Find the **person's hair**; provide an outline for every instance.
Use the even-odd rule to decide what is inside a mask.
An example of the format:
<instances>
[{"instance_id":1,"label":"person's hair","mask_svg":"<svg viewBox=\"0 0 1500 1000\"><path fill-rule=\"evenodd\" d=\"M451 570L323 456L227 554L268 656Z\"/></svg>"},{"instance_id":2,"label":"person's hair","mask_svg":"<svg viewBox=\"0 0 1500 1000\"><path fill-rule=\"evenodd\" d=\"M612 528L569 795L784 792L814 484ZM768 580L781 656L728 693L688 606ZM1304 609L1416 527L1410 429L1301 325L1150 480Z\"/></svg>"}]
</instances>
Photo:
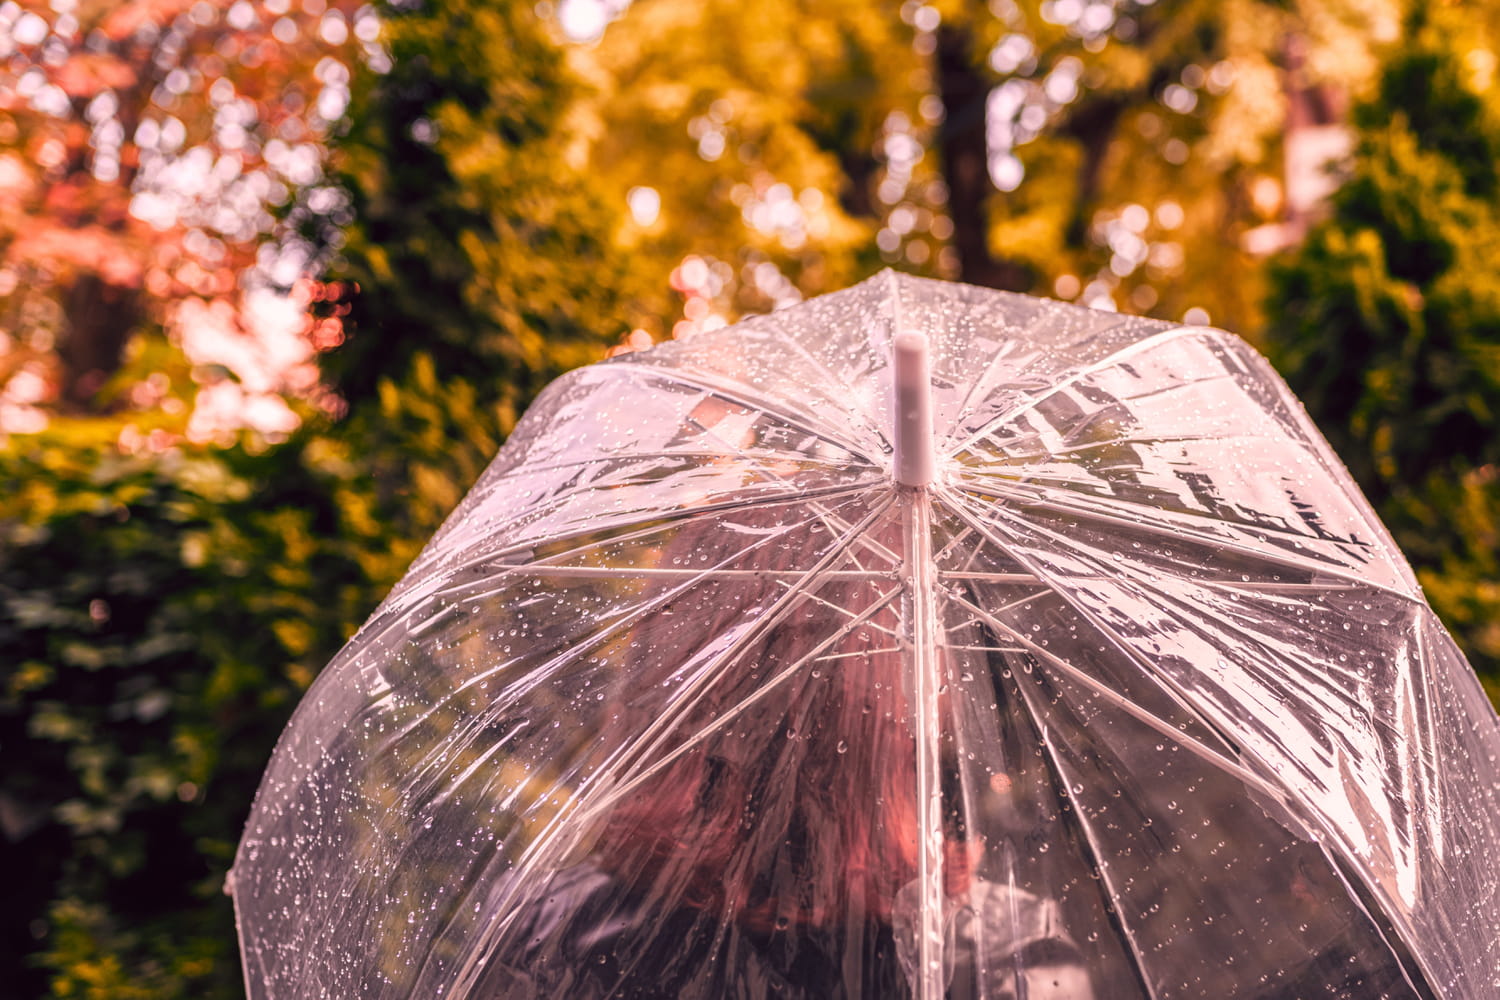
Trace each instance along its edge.
<instances>
[{"instance_id":1,"label":"person's hair","mask_svg":"<svg viewBox=\"0 0 1500 1000\"><path fill-rule=\"evenodd\" d=\"M625 672L629 689L620 713L622 726L637 729L672 709L669 692L702 684L700 696L678 717L664 752L698 741L613 807L594 845L595 862L636 891L673 905L708 909L754 929L829 925L858 914L887 920L897 890L917 876L916 751L895 637L897 613L890 605L800 666L832 633L881 599L883 589L868 577L827 577L813 582L811 596L721 664L723 644L752 631L787 590L768 575L722 582L709 578L673 598L672 614L652 614L637 628ZM771 514L740 515L680 534L664 548L660 561L738 569L778 570L817 563L834 531L792 533L806 540L800 551L788 549Z\"/></svg>"}]
</instances>

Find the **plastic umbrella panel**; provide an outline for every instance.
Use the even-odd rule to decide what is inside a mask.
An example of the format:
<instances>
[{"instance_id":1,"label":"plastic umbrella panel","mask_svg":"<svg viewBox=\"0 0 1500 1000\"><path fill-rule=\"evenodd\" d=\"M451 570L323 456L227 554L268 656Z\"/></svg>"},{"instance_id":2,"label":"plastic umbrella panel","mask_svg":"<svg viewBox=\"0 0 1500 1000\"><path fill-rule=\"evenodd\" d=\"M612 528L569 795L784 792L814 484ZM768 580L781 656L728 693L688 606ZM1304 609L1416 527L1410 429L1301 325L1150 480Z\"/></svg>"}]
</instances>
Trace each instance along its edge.
<instances>
[{"instance_id":1,"label":"plastic umbrella panel","mask_svg":"<svg viewBox=\"0 0 1500 1000\"><path fill-rule=\"evenodd\" d=\"M891 274L778 314L578 371L551 388L389 599L315 684L277 747L232 875L252 997L1079 997L1489 997L1500 977L1496 719L1387 536L1280 381L1253 351L1222 331L1173 326ZM938 477L917 490L891 482L891 340L899 330L923 332L931 348Z\"/></svg>"}]
</instances>

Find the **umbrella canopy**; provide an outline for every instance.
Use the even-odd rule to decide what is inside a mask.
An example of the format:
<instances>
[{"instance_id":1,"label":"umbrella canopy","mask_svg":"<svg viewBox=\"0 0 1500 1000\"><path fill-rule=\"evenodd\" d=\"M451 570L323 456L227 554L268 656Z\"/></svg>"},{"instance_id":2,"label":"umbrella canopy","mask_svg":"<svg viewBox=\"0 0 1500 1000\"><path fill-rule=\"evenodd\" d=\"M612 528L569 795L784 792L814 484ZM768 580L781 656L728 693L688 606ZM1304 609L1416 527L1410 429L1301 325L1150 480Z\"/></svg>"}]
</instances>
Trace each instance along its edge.
<instances>
[{"instance_id":1,"label":"umbrella canopy","mask_svg":"<svg viewBox=\"0 0 1500 1000\"><path fill-rule=\"evenodd\" d=\"M891 273L762 318L575 371L546 390L473 490L373 617L319 678L291 721L266 774L231 874L251 998L964 997L1054 999L1492 997L1500 983L1500 728L1472 673L1430 610L1391 540L1285 386L1257 354L1231 335Z\"/></svg>"}]
</instances>

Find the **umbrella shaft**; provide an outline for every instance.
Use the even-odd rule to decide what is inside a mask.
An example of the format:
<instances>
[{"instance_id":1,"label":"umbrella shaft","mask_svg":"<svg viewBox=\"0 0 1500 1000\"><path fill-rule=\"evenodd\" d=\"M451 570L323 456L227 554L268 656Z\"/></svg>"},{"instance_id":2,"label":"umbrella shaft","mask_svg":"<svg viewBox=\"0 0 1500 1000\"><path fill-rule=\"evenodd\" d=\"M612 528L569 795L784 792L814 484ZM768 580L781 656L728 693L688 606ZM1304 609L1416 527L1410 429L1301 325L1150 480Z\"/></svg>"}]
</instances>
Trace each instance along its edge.
<instances>
[{"instance_id":1,"label":"umbrella shaft","mask_svg":"<svg viewBox=\"0 0 1500 1000\"><path fill-rule=\"evenodd\" d=\"M940 1000L944 995L944 956L943 826L938 749L941 735L938 650L940 642L931 543L931 499L924 490L911 493L903 511L905 599L903 636L908 646L907 666L910 672L907 684L911 692L917 769L916 777L918 860L917 952L918 966L913 1000Z\"/></svg>"}]
</instances>

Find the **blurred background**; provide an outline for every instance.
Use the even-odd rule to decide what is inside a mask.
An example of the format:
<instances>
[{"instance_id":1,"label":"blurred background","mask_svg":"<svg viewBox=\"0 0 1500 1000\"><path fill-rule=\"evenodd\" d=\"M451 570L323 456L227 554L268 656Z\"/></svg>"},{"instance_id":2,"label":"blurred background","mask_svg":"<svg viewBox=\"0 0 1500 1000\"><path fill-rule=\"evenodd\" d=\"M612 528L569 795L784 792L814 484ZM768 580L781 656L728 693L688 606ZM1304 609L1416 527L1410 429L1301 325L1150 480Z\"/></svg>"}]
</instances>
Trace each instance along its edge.
<instances>
[{"instance_id":1,"label":"blurred background","mask_svg":"<svg viewBox=\"0 0 1500 1000\"><path fill-rule=\"evenodd\" d=\"M480 0L3 0L0 4L0 871L0 984L15 997L213 998L242 996L231 908L221 885L263 765L300 692L364 619L491 457L532 396L562 370L840 289L886 266L1237 332L1271 356L1350 467L1494 697L1500 693L1500 100L1496 77L1500 3L1354 0Z\"/></svg>"}]
</instances>

